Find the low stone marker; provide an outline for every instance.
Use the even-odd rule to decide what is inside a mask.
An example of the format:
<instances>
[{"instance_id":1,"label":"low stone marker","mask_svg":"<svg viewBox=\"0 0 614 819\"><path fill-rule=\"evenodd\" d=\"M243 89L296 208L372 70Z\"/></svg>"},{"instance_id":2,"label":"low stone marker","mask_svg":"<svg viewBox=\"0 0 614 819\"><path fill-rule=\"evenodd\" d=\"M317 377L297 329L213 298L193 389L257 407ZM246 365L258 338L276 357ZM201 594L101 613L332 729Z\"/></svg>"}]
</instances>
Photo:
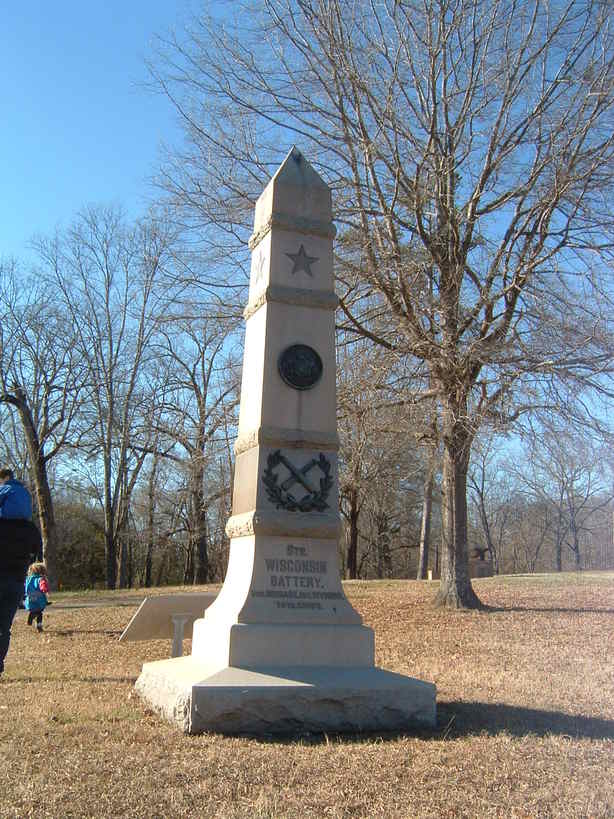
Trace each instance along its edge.
<instances>
[{"instance_id":1,"label":"low stone marker","mask_svg":"<svg viewBox=\"0 0 614 819\"><path fill-rule=\"evenodd\" d=\"M172 638L172 648L171 657L181 657L183 652L183 638L192 636L193 623L198 618L203 616L205 610L216 598L216 593L180 593L155 596L145 598L119 638L119 642Z\"/></svg>"}]
</instances>

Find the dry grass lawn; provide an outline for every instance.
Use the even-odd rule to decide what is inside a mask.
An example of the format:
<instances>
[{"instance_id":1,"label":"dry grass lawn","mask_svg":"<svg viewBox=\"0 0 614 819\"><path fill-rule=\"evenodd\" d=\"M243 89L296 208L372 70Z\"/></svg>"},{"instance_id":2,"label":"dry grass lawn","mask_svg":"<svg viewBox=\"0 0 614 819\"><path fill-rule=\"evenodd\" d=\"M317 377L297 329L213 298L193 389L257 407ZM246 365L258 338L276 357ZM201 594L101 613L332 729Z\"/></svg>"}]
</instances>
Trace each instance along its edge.
<instances>
[{"instance_id":1,"label":"dry grass lawn","mask_svg":"<svg viewBox=\"0 0 614 819\"><path fill-rule=\"evenodd\" d=\"M438 690L438 727L433 732L355 736L301 736L288 739L223 737L217 735L185 736L147 710L132 690L143 661L168 657L170 642L118 644L118 637L143 594L56 595L41 636L27 627L23 611L17 615L6 671L0 683L0 817L144 817L510 817L614 817L614 572L575 575L496 578L474 581L478 594L494 610L478 613L441 612L430 607L436 584L399 581L345 584L349 598L376 632L377 664L385 668L436 682Z\"/></svg>"}]
</instances>

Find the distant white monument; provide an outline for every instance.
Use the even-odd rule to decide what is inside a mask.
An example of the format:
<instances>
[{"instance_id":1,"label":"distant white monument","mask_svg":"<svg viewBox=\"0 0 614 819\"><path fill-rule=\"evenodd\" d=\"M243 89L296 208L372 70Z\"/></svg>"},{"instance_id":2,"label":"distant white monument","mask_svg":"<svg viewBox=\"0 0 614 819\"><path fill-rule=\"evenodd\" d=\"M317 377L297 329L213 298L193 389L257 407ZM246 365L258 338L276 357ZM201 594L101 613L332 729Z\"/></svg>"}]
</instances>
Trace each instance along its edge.
<instances>
[{"instance_id":1,"label":"distant white monument","mask_svg":"<svg viewBox=\"0 0 614 819\"><path fill-rule=\"evenodd\" d=\"M231 540L229 564L224 584L216 600L193 625L192 655L145 664L136 685L144 699L187 732L264 733L315 731L395 730L417 724L434 725L436 716L435 685L374 668L374 636L344 595L339 572L337 546L341 527L338 502L334 315L338 300L334 292L332 243L334 235L330 189L294 147L256 202L249 299L245 312L246 330L232 516L226 530Z\"/></svg>"}]
</instances>

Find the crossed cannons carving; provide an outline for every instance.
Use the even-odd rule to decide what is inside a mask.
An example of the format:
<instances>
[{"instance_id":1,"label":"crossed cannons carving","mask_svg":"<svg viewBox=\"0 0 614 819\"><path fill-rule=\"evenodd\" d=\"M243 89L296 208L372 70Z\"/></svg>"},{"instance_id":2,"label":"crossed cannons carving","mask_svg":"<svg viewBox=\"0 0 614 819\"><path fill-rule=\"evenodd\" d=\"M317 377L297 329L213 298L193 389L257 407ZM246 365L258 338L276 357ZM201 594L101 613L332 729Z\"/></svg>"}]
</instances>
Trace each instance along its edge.
<instances>
[{"instance_id":1,"label":"crossed cannons carving","mask_svg":"<svg viewBox=\"0 0 614 819\"><path fill-rule=\"evenodd\" d=\"M295 466L279 449L268 455L267 466L262 477L269 500L275 504L276 508L280 508L290 511L308 512L313 511L323 511L328 507L327 498L333 483L333 479L331 475L331 464L321 452L318 458L313 458L300 469ZM307 476L316 466L322 473L319 483L319 488L312 485ZM302 498L297 498L288 490L296 484L302 486L307 492ZM290 476L280 483L279 476L275 470L281 464L290 472Z\"/></svg>"}]
</instances>

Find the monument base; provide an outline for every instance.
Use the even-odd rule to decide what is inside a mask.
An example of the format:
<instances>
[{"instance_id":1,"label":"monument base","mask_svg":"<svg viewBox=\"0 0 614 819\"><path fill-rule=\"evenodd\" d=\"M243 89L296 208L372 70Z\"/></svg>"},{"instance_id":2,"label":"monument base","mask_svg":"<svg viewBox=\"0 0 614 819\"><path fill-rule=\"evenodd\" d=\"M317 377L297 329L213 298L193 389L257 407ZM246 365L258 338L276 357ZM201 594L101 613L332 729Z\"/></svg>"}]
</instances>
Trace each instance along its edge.
<instances>
[{"instance_id":1,"label":"monument base","mask_svg":"<svg viewBox=\"0 0 614 819\"><path fill-rule=\"evenodd\" d=\"M435 685L377 668L309 667L294 666L245 668L229 667L215 671L203 661L191 656L146 663L136 683L137 692L154 709L189 734L212 732L227 734L285 734L334 732L394 731L415 727L434 727L436 723Z\"/></svg>"}]
</instances>

